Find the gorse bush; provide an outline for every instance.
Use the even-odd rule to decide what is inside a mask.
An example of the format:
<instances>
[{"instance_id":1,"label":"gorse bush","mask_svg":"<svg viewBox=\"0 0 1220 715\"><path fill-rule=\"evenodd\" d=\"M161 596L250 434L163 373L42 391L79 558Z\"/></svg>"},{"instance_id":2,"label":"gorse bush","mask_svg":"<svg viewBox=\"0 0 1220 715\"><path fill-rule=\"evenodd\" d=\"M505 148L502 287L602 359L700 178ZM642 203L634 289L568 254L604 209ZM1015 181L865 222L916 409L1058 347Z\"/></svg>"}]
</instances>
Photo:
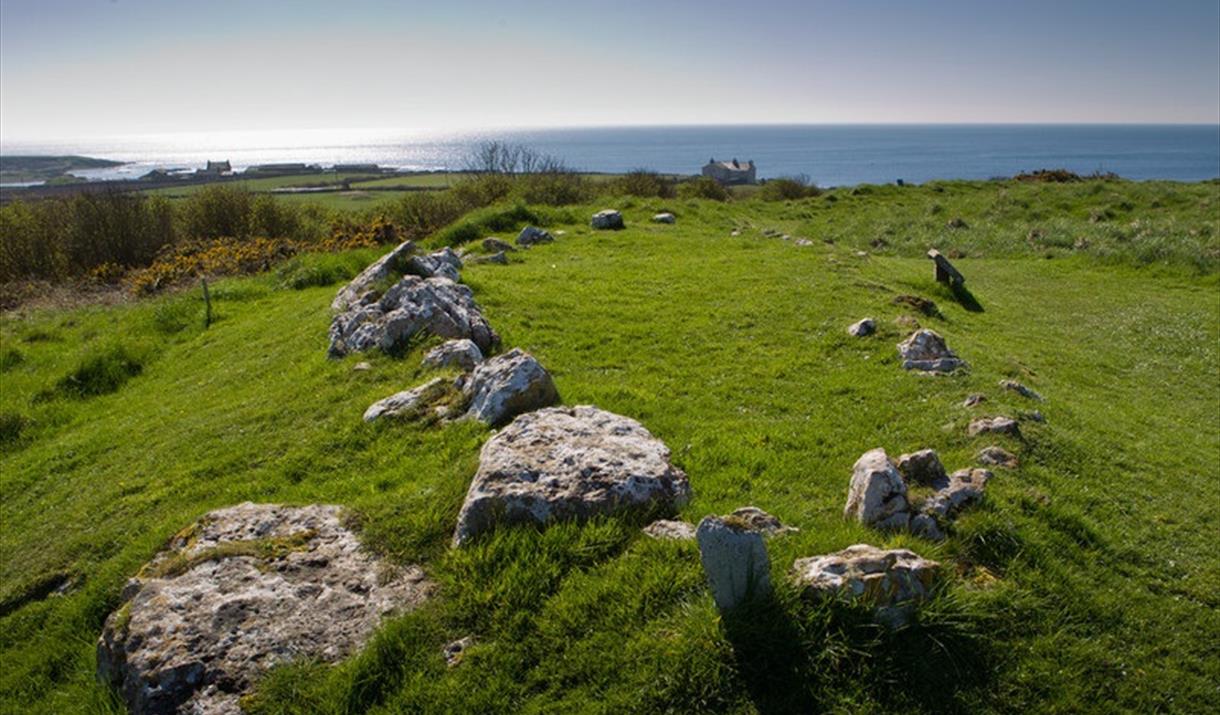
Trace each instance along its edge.
<instances>
[{"instance_id":1,"label":"gorse bush","mask_svg":"<svg viewBox=\"0 0 1220 715\"><path fill-rule=\"evenodd\" d=\"M756 195L760 199L770 201L794 200L804 198L819 196L822 192L818 187L812 184L808 176L798 174L798 176L770 179L763 183Z\"/></svg>"},{"instance_id":2,"label":"gorse bush","mask_svg":"<svg viewBox=\"0 0 1220 715\"><path fill-rule=\"evenodd\" d=\"M679 198L690 199L706 199L718 201L728 201L730 196L726 188L716 181L708 177L699 177L680 184L677 190Z\"/></svg>"},{"instance_id":3,"label":"gorse bush","mask_svg":"<svg viewBox=\"0 0 1220 715\"><path fill-rule=\"evenodd\" d=\"M654 197L661 198L674 198L677 194L674 181L665 178L656 172L644 169L635 169L612 182L612 191L617 194L648 198Z\"/></svg>"}]
</instances>

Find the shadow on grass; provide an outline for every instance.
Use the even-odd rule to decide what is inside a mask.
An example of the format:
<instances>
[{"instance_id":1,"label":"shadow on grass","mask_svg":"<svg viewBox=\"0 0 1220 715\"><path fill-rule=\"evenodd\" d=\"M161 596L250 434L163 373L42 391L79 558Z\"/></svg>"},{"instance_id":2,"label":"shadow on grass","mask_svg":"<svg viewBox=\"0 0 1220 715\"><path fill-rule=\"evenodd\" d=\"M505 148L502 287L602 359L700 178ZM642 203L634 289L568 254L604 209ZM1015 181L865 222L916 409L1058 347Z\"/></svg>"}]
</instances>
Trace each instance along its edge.
<instances>
[{"instance_id":1,"label":"shadow on grass","mask_svg":"<svg viewBox=\"0 0 1220 715\"><path fill-rule=\"evenodd\" d=\"M807 603L790 593L752 602L723 617L724 631L735 652L738 671L759 714L822 712L829 709L847 693L859 693L888 712L970 712L968 693L985 691L992 681L991 650L980 624L985 621L952 595L943 594L917 612L907 625L894 629L878 624L869 609L838 603Z\"/></svg>"},{"instance_id":2,"label":"shadow on grass","mask_svg":"<svg viewBox=\"0 0 1220 715\"><path fill-rule=\"evenodd\" d=\"M971 291L962 284L955 284L950 287L950 292L955 300L966 310L970 312L984 312L984 308Z\"/></svg>"}]
</instances>

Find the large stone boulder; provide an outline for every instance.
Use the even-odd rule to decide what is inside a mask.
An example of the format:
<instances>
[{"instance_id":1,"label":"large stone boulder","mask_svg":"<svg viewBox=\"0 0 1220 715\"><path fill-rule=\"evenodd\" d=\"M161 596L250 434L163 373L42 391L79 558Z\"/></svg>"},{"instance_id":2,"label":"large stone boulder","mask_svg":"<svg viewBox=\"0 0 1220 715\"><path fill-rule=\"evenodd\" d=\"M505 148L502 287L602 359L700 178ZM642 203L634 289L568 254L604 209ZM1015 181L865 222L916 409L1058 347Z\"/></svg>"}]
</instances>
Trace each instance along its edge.
<instances>
[{"instance_id":1,"label":"large stone boulder","mask_svg":"<svg viewBox=\"0 0 1220 715\"><path fill-rule=\"evenodd\" d=\"M477 365L472 372L459 378L458 386L467 397L469 405L467 416L496 427L520 414L551 405L558 401L558 393L548 371L531 355L519 349L514 349L506 353L489 359Z\"/></svg>"},{"instance_id":2,"label":"large stone boulder","mask_svg":"<svg viewBox=\"0 0 1220 715\"><path fill-rule=\"evenodd\" d=\"M553 242L554 238L549 232L531 225L527 225L521 231L516 239L516 244L526 247L532 246L537 244Z\"/></svg>"},{"instance_id":3,"label":"large stone boulder","mask_svg":"<svg viewBox=\"0 0 1220 715\"><path fill-rule=\"evenodd\" d=\"M331 309L336 312L344 312L359 301L360 297L373 290L379 285L401 273L409 258L418 250L412 241L406 241L367 267L340 290L332 302Z\"/></svg>"},{"instance_id":4,"label":"large stone boulder","mask_svg":"<svg viewBox=\"0 0 1220 715\"><path fill-rule=\"evenodd\" d=\"M614 230L623 229L625 226L623 218L620 212L616 210L605 209L596 213L592 216L590 224L592 228L600 230Z\"/></svg>"},{"instance_id":5,"label":"large stone boulder","mask_svg":"<svg viewBox=\"0 0 1220 715\"><path fill-rule=\"evenodd\" d=\"M900 529L908 525L909 515L906 484L896 467L883 449L877 448L865 453L855 463L844 513L847 518L854 519L863 524L879 528Z\"/></svg>"},{"instance_id":6,"label":"large stone boulder","mask_svg":"<svg viewBox=\"0 0 1220 715\"><path fill-rule=\"evenodd\" d=\"M797 559L793 564L792 579L804 594L817 598L842 598L873 607L878 622L891 626L901 625L908 619L913 608L929 598L941 567L937 562L924 559L909 550L899 549L886 550L866 544L856 544L841 551L826 555Z\"/></svg>"},{"instance_id":7,"label":"large stone boulder","mask_svg":"<svg viewBox=\"0 0 1220 715\"><path fill-rule=\"evenodd\" d=\"M482 315L469 288L444 277L428 278L406 275L380 297L372 290L363 294L345 311L335 316L331 325L329 354L334 357L375 348L390 350L419 334L431 334L446 338L470 338L484 353L488 352L498 344L499 339Z\"/></svg>"},{"instance_id":8,"label":"large stone boulder","mask_svg":"<svg viewBox=\"0 0 1220 715\"><path fill-rule=\"evenodd\" d=\"M240 713L239 700L265 671L275 665L294 660L334 661L355 651L366 642L385 615L419 605L432 588L418 567L394 567L362 549L357 535L344 526L340 507L320 505L297 507L248 503L209 513L194 526L182 532L123 589L124 604L108 618L97 646L98 677L114 685L132 713Z\"/></svg>"},{"instance_id":9,"label":"large stone boulder","mask_svg":"<svg viewBox=\"0 0 1220 715\"><path fill-rule=\"evenodd\" d=\"M908 338L897 346L904 369L941 373L951 372L965 364L947 346L943 338L934 331L927 329L920 329L911 334Z\"/></svg>"},{"instance_id":10,"label":"large stone boulder","mask_svg":"<svg viewBox=\"0 0 1220 715\"><path fill-rule=\"evenodd\" d=\"M731 611L749 600L763 598L771 594L770 564L762 533L732 520L709 515L701 521L696 531L696 536L702 565L707 576L714 600L719 610L723 612Z\"/></svg>"},{"instance_id":11,"label":"large stone boulder","mask_svg":"<svg viewBox=\"0 0 1220 715\"><path fill-rule=\"evenodd\" d=\"M407 419L413 419L421 416L436 402L452 388L450 382L443 378L436 378L420 386L397 393L374 403L364 412L363 421L370 422L385 417L395 417Z\"/></svg>"},{"instance_id":12,"label":"large stone boulder","mask_svg":"<svg viewBox=\"0 0 1220 715\"><path fill-rule=\"evenodd\" d=\"M433 348L426 353L422 361L423 367L436 368L457 367L464 371L471 370L484 359L483 353L471 339L457 339L448 341Z\"/></svg>"},{"instance_id":13,"label":"large stone boulder","mask_svg":"<svg viewBox=\"0 0 1220 715\"><path fill-rule=\"evenodd\" d=\"M636 421L589 406L547 408L522 415L488 440L480 453L480 463L460 513L453 540L457 547L498 524L523 523L545 524L555 520L583 520L598 514L676 511L689 500L690 488L686 475L670 463L670 450Z\"/></svg>"}]
</instances>

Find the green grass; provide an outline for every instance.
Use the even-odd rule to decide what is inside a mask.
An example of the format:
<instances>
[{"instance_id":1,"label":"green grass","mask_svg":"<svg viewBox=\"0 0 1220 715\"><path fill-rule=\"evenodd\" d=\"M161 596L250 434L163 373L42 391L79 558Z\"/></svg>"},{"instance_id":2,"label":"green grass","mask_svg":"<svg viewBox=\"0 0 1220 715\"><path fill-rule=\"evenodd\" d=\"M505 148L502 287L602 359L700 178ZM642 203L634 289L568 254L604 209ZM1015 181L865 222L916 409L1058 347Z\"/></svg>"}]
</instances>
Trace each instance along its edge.
<instances>
[{"instance_id":1,"label":"green grass","mask_svg":"<svg viewBox=\"0 0 1220 715\"><path fill-rule=\"evenodd\" d=\"M0 445L0 709L39 712L113 711L112 695L93 680L94 642L122 587L169 537L208 510L244 501L343 504L359 514L369 546L402 563L421 563L442 589L424 609L389 621L365 651L336 667L300 664L275 671L248 705L256 712L1132 712L1197 712L1213 707L1220 670L1220 559L1214 546L1220 445L1220 281L1215 268L1217 185L1128 184L1025 186L980 183L872 190L787 203L620 200L540 214L549 229L568 232L554 243L513 254L510 266L470 265L462 274L507 347L526 348L551 371L566 404L591 404L638 419L669 446L695 489L687 520L753 503L802 530L769 542L778 597L737 621L721 621L705 588L694 545L649 541L627 520L503 530L459 552L446 546L487 430L475 425L364 424L359 416L372 401L424 381L419 346L398 360L371 354L336 362L325 359L328 305L351 260L307 257L282 273L214 284L216 323L204 330L199 296L189 292L125 306L4 317L0 327L6 359L0 413L22 419L19 437ZM842 520L852 462L873 446L897 453L931 446L950 469L968 466L977 450L996 441L1021 456L1018 470L998 470L983 505L963 515L944 544L873 532ZM907 631L886 633L854 609L805 603L783 583L793 560L860 542L907 547L949 565L947 585ZM897 363L899 293L934 299L942 318L919 316L970 363L970 370L944 379L906 374ZM38 397L114 341L142 349L142 370L111 393L84 398ZM956 261L982 310L968 310L934 282L922 251L932 244L968 255ZM1024 442L967 438L971 415L1014 414L1037 407L1047 422L1023 424ZM628 230L592 233L584 219L604 204L624 208ZM445 668L440 646L471 633L478 641L456 669ZM1035 405L996 384L1016 377L1049 398ZM866 314L878 318L879 336L851 339L844 328ZM815 239L807 248L761 234L765 228ZM1046 248L1024 240L1038 226L1061 243ZM959 405L969 392L987 392L989 401L971 411ZM663 207L679 215L673 227L647 221ZM1089 211L1109 207L1117 218L1090 223ZM63 581L78 584L64 596L46 594ZM970 228L944 229L958 215ZM299 274L301 291L282 287Z\"/></svg>"}]
</instances>

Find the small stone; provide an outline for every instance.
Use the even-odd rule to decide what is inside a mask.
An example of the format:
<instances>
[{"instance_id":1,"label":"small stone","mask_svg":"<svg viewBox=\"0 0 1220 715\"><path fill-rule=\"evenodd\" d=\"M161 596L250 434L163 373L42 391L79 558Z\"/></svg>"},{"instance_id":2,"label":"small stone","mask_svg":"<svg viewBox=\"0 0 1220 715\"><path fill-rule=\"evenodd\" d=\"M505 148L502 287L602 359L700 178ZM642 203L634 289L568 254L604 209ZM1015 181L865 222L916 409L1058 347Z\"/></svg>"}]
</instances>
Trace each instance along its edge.
<instances>
[{"instance_id":1,"label":"small stone","mask_svg":"<svg viewBox=\"0 0 1220 715\"><path fill-rule=\"evenodd\" d=\"M368 371L372 369L372 365L368 362L361 361L355 364L352 369L354 371Z\"/></svg>"},{"instance_id":2,"label":"small stone","mask_svg":"<svg viewBox=\"0 0 1220 715\"><path fill-rule=\"evenodd\" d=\"M897 470L906 478L907 482L925 485L935 485L944 481L946 477L946 471L934 450L924 449L914 453L904 454L899 457L896 463Z\"/></svg>"},{"instance_id":3,"label":"small stone","mask_svg":"<svg viewBox=\"0 0 1220 715\"><path fill-rule=\"evenodd\" d=\"M1024 420L1040 423L1045 423L1045 416L1038 410L1034 410L1032 411L1020 413L1020 417Z\"/></svg>"},{"instance_id":4,"label":"small stone","mask_svg":"<svg viewBox=\"0 0 1220 715\"><path fill-rule=\"evenodd\" d=\"M748 601L766 597L771 593L770 564L762 534L748 528L737 527L719 517L708 516L701 521L696 531L702 566L707 576L715 603L721 612L729 612Z\"/></svg>"},{"instance_id":5,"label":"small stone","mask_svg":"<svg viewBox=\"0 0 1220 715\"><path fill-rule=\"evenodd\" d=\"M1005 434L1020 438L1020 433L1018 424L1015 420L1002 416L991 418L979 418L972 421L968 427L968 435L973 436L986 433Z\"/></svg>"},{"instance_id":6,"label":"small stone","mask_svg":"<svg viewBox=\"0 0 1220 715\"><path fill-rule=\"evenodd\" d=\"M516 239L516 244L527 247L543 243L550 243L555 239L551 234L544 230L531 225L527 225L521 231Z\"/></svg>"},{"instance_id":7,"label":"small stone","mask_svg":"<svg viewBox=\"0 0 1220 715\"><path fill-rule=\"evenodd\" d=\"M961 405L966 408L971 408L976 406L987 400L986 394L981 393L973 393L968 396Z\"/></svg>"},{"instance_id":8,"label":"small stone","mask_svg":"<svg viewBox=\"0 0 1220 715\"><path fill-rule=\"evenodd\" d=\"M496 237L488 237L482 240L483 249L489 253L506 252L515 252L516 250L511 244Z\"/></svg>"},{"instance_id":9,"label":"small stone","mask_svg":"<svg viewBox=\"0 0 1220 715\"><path fill-rule=\"evenodd\" d=\"M654 521L642 529L644 534L655 539L664 540L691 540L695 538L695 526L685 521L663 519Z\"/></svg>"},{"instance_id":10,"label":"small stone","mask_svg":"<svg viewBox=\"0 0 1220 715\"><path fill-rule=\"evenodd\" d=\"M374 403L365 412L362 419L367 423L383 417L398 417L411 419L419 416L450 388L449 380L438 377L420 386L397 393Z\"/></svg>"},{"instance_id":11,"label":"small stone","mask_svg":"<svg viewBox=\"0 0 1220 715\"><path fill-rule=\"evenodd\" d=\"M675 214L668 212L662 212L656 214L652 217L652 221L655 223L674 224L676 220Z\"/></svg>"},{"instance_id":12,"label":"small stone","mask_svg":"<svg viewBox=\"0 0 1220 715\"><path fill-rule=\"evenodd\" d=\"M968 468L955 472L949 476L947 483L934 494L917 507L920 512L940 520L951 518L966 506L982 499L984 488L993 475L988 469Z\"/></svg>"},{"instance_id":13,"label":"small stone","mask_svg":"<svg viewBox=\"0 0 1220 715\"><path fill-rule=\"evenodd\" d=\"M802 247L812 246L814 241L804 238L798 238L794 243L795 246Z\"/></svg>"},{"instance_id":14,"label":"small stone","mask_svg":"<svg viewBox=\"0 0 1220 715\"><path fill-rule=\"evenodd\" d=\"M607 209L598 212L592 216L590 224L592 228L600 230L617 230L625 227L622 215L619 211Z\"/></svg>"},{"instance_id":15,"label":"small stone","mask_svg":"<svg viewBox=\"0 0 1220 715\"><path fill-rule=\"evenodd\" d=\"M906 484L896 467L883 449L877 448L865 453L855 462L844 515L865 525L885 529L900 529L907 527L909 518Z\"/></svg>"},{"instance_id":16,"label":"small stone","mask_svg":"<svg viewBox=\"0 0 1220 715\"><path fill-rule=\"evenodd\" d=\"M762 533L766 536L774 536L800 531L794 527L783 525L778 518L754 506L745 506L737 509L722 518L722 520L738 527L747 528Z\"/></svg>"},{"instance_id":17,"label":"small stone","mask_svg":"<svg viewBox=\"0 0 1220 715\"><path fill-rule=\"evenodd\" d=\"M850 335L858 337L868 336L874 334L876 330L876 324L874 318L864 318L848 327L847 331Z\"/></svg>"},{"instance_id":18,"label":"small stone","mask_svg":"<svg viewBox=\"0 0 1220 715\"><path fill-rule=\"evenodd\" d=\"M945 538L945 534L934 517L928 514L922 513L918 513L911 518L910 527L911 534L933 541L940 541Z\"/></svg>"},{"instance_id":19,"label":"small stone","mask_svg":"<svg viewBox=\"0 0 1220 715\"><path fill-rule=\"evenodd\" d=\"M741 234L740 230L735 229L730 232L730 236L733 237L737 237L741 235Z\"/></svg>"},{"instance_id":20,"label":"small stone","mask_svg":"<svg viewBox=\"0 0 1220 715\"><path fill-rule=\"evenodd\" d=\"M1013 380L1003 379L998 383L1002 388L1016 392L1022 396L1031 399L1044 402L1044 398L1037 392L1019 382Z\"/></svg>"},{"instance_id":21,"label":"small stone","mask_svg":"<svg viewBox=\"0 0 1220 715\"><path fill-rule=\"evenodd\" d=\"M920 557L906 549L885 550L866 544L856 544L841 551L826 555L798 559L793 563L792 580L806 595L818 598L845 598L874 608L874 614L878 621L890 627L895 627L907 622L914 608L931 597L933 586L940 572L940 564Z\"/></svg>"},{"instance_id":22,"label":"small stone","mask_svg":"<svg viewBox=\"0 0 1220 715\"><path fill-rule=\"evenodd\" d=\"M1018 458L1014 454L1003 448L998 446L989 446L980 451L977 456L977 460L980 464L1010 468L1016 468L1018 465Z\"/></svg>"},{"instance_id":23,"label":"small stone","mask_svg":"<svg viewBox=\"0 0 1220 715\"><path fill-rule=\"evenodd\" d=\"M448 667L452 668L459 664L465 651L474 644L474 640L473 636L467 636L443 646L442 653Z\"/></svg>"},{"instance_id":24,"label":"small stone","mask_svg":"<svg viewBox=\"0 0 1220 715\"><path fill-rule=\"evenodd\" d=\"M897 345L904 369L928 372L945 373L952 372L965 364L947 346L943 338L937 332L927 329L920 329L913 333L903 342Z\"/></svg>"},{"instance_id":25,"label":"small stone","mask_svg":"<svg viewBox=\"0 0 1220 715\"><path fill-rule=\"evenodd\" d=\"M491 255L473 257L469 262L475 264L486 264L507 265L509 264L509 260L505 252L502 251Z\"/></svg>"},{"instance_id":26,"label":"small stone","mask_svg":"<svg viewBox=\"0 0 1220 715\"><path fill-rule=\"evenodd\" d=\"M432 368L458 367L464 371L470 371L484 359L483 353L473 341L468 339L459 339L447 341L429 350L422 359L422 366Z\"/></svg>"},{"instance_id":27,"label":"small stone","mask_svg":"<svg viewBox=\"0 0 1220 715\"><path fill-rule=\"evenodd\" d=\"M558 394L549 372L531 355L519 349L514 349L506 353L489 359L477 365L472 372L459 378L458 386L469 400L468 416L492 426L497 426L520 414L551 405L558 400Z\"/></svg>"},{"instance_id":28,"label":"small stone","mask_svg":"<svg viewBox=\"0 0 1220 715\"><path fill-rule=\"evenodd\" d=\"M969 228L968 224L963 219L959 217L955 217L946 224L947 228L952 229L965 229Z\"/></svg>"}]
</instances>

